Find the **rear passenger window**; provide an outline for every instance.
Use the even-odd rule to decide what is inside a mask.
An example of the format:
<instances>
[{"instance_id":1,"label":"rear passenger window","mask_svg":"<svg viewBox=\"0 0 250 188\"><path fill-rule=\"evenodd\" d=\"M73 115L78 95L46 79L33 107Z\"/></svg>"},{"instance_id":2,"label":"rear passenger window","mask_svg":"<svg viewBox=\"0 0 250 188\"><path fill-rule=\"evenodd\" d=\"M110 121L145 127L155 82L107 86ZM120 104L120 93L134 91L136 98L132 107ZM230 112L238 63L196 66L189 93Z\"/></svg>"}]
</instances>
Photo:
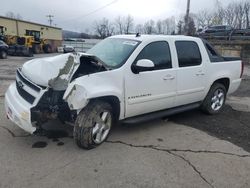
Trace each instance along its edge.
<instances>
[{"instance_id":1,"label":"rear passenger window","mask_svg":"<svg viewBox=\"0 0 250 188\"><path fill-rule=\"evenodd\" d=\"M201 64L202 60L200 51L198 46L197 43L196 43L192 41L176 41L175 43L177 51L179 66L180 67L196 66Z\"/></svg>"},{"instance_id":2,"label":"rear passenger window","mask_svg":"<svg viewBox=\"0 0 250 188\"><path fill-rule=\"evenodd\" d=\"M155 70L170 68L172 68L171 58L169 46L167 42L163 41L158 41L160 42L153 42L149 44L145 47L144 48L137 57L135 62L136 62L141 59L147 59L151 60L154 64L155 66Z\"/></svg>"},{"instance_id":3,"label":"rear passenger window","mask_svg":"<svg viewBox=\"0 0 250 188\"><path fill-rule=\"evenodd\" d=\"M212 63L215 62L219 62L224 61L224 58L218 54L218 53L210 44L205 41L203 41L205 45L209 58Z\"/></svg>"}]
</instances>

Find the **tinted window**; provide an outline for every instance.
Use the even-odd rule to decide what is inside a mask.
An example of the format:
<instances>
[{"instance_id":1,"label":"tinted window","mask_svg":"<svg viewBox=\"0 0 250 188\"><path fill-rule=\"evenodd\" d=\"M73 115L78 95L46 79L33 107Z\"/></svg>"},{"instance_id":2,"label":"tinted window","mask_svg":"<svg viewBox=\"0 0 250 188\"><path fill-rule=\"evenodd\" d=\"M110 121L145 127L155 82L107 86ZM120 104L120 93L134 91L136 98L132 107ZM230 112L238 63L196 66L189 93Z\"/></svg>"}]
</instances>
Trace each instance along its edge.
<instances>
[{"instance_id":1,"label":"tinted window","mask_svg":"<svg viewBox=\"0 0 250 188\"><path fill-rule=\"evenodd\" d=\"M219 62L224 60L223 57L221 57L218 53L210 44L205 41L203 41L205 45L209 58L211 62Z\"/></svg>"},{"instance_id":2,"label":"tinted window","mask_svg":"<svg viewBox=\"0 0 250 188\"><path fill-rule=\"evenodd\" d=\"M147 59L151 60L154 64L155 66L155 70L161 69L172 68L171 57L170 51L168 43L163 41L158 41L160 42L155 42L151 43L144 48L140 53L136 59L136 62L141 59Z\"/></svg>"},{"instance_id":3,"label":"tinted window","mask_svg":"<svg viewBox=\"0 0 250 188\"><path fill-rule=\"evenodd\" d=\"M211 56L218 56L215 50L207 43L205 44L208 51Z\"/></svg>"},{"instance_id":4,"label":"tinted window","mask_svg":"<svg viewBox=\"0 0 250 188\"><path fill-rule=\"evenodd\" d=\"M175 42L175 43L177 51L179 66L180 67L195 66L200 65L202 61L200 51L198 46L195 42L191 41L179 41Z\"/></svg>"}]
</instances>

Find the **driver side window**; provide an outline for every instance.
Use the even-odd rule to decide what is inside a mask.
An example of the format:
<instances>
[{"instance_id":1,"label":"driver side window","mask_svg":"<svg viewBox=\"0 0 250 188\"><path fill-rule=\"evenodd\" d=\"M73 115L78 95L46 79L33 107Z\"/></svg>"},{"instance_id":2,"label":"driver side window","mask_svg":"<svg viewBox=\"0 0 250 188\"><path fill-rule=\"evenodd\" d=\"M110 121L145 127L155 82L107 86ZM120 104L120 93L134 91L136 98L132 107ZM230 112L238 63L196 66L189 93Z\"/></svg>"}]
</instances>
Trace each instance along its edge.
<instances>
[{"instance_id":1,"label":"driver side window","mask_svg":"<svg viewBox=\"0 0 250 188\"><path fill-rule=\"evenodd\" d=\"M164 41L159 41L157 42L153 42L149 44L140 52L135 61L136 62L139 60L143 59L147 59L151 60L154 64L155 65L154 70L167 69L172 68L172 66L170 50L168 43Z\"/></svg>"}]
</instances>

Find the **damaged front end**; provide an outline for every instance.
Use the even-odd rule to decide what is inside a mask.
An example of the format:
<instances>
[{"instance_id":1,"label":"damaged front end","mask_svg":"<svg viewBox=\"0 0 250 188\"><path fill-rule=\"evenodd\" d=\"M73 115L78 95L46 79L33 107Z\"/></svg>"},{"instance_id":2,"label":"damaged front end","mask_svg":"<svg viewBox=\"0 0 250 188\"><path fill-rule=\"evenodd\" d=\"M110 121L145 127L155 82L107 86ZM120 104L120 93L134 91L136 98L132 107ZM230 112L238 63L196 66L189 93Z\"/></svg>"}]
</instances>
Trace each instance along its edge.
<instances>
[{"instance_id":1,"label":"damaged front end","mask_svg":"<svg viewBox=\"0 0 250 188\"><path fill-rule=\"evenodd\" d=\"M28 62L23 65L22 69L19 69L17 73L17 79L16 84L9 88L9 90L14 90L6 92L7 98L14 98L18 95L17 101L23 109L15 109L14 101L8 100L6 103L6 111L10 119L12 120L22 128L29 132L33 133L35 130L39 130L43 124L49 120L58 119L64 122L69 122L73 123L76 119L77 111L72 107L73 103L69 105L67 100L63 100L63 97L66 90L71 82L79 77L108 70L100 60L96 57L91 55L80 53L74 54L66 54L48 58L35 59ZM28 113L26 122L22 123L14 121L14 116L16 120L20 119L21 111L25 111ZM32 125L32 127L28 129L26 124ZM10 111L17 113L10 115Z\"/></svg>"}]
</instances>

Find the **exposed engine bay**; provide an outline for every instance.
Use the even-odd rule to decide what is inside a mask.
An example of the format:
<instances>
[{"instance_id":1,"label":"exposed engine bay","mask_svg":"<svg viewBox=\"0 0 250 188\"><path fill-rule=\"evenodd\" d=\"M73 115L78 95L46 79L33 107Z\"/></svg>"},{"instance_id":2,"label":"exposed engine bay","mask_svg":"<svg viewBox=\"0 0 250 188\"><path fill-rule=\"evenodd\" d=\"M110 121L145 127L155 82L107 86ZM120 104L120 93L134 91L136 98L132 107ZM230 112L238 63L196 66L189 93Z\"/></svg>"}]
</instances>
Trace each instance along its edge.
<instances>
[{"instance_id":1,"label":"exposed engine bay","mask_svg":"<svg viewBox=\"0 0 250 188\"><path fill-rule=\"evenodd\" d=\"M69 109L68 103L63 100L63 96L67 88L67 85L76 79L83 76L105 71L109 70L104 65L97 57L89 55L84 55L79 58L80 62L78 65L75 63L71 63L71 67L69 69L69 63L73 60L72 56L69 56L67 62L64 67L59 70L58 76L52 79L49 79L49 86L46 91L41 98L36 106L31 109L31 122L40 128L42 124L43 124L49 120L58 119L62 122L70 122L72 123L76 120L77 112ZM70 78L69 80L65 79L66 77ZM77 66L77 69L74 68Z\"/></svg>"}]
</instances>

